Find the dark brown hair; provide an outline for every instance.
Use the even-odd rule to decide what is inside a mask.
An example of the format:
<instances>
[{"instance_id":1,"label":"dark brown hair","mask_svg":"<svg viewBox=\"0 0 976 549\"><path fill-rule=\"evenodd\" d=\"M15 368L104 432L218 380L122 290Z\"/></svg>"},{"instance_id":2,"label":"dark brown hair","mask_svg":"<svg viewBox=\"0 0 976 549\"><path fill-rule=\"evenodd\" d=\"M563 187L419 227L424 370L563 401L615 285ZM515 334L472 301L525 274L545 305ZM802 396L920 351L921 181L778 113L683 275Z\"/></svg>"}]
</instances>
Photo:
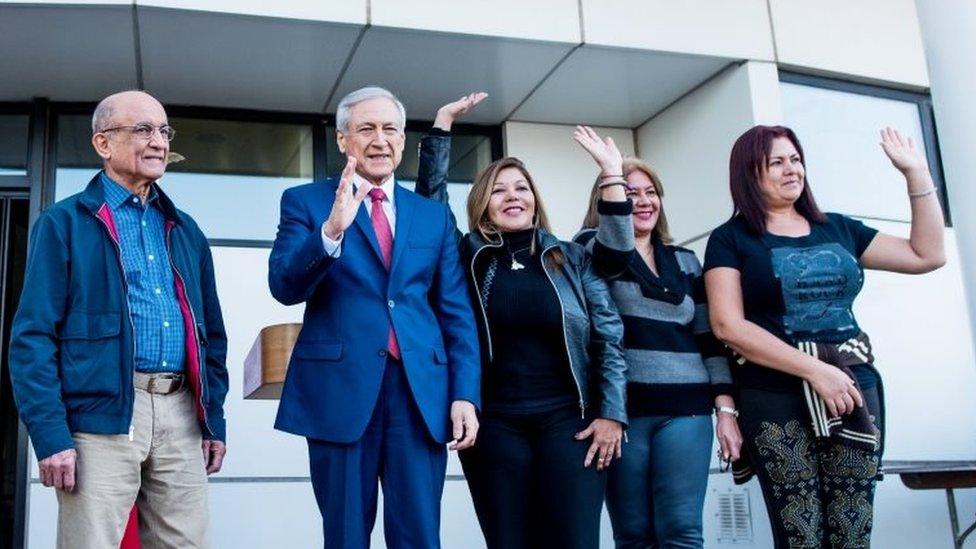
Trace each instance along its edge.
<instances>
[{"instance_id":1,"label":"dark brown hair","mask_svg":"<svg viewBox=\"0 0 976 549\"><path fill-rule=\"evenodd\" d=\"M729 184L734 207L733 216L742 215L749 227L757 234L763 234L766 229L767 208L762 194L760 180L767 167L767 162L774 140L778 138L786 138L795 146L802 165L806 166L804 153L796 134L789 127L757 125L743 133L735 142L730 153L729 170ZM825 223L827 218L817 205L810 188L809 179L805 177L802 192L794 204L795 210L810 222Z\"/></svg>"},{"instance_id":2,"label":"dark brown hair","mask_svg":"<svg viewBox=\"0 0 976 549\"><path fill-rule=\"evenodd\" d=\"M635 157L624 157L622 167L622 174L624 178L637 171L643 172L650 179L655 190L660 199L660 204L658 220L652 232L652 237L656 237L666 244L672 243L673 239L670 234L663 201L664 195L663 183L655 171L644 161ZM588 207L582 225L582 229L593 229L599 226L599 215L597 209L597 205L601 195L599 187L601 180L598 176L591 190Z\"/></svg>"}]
</instances>

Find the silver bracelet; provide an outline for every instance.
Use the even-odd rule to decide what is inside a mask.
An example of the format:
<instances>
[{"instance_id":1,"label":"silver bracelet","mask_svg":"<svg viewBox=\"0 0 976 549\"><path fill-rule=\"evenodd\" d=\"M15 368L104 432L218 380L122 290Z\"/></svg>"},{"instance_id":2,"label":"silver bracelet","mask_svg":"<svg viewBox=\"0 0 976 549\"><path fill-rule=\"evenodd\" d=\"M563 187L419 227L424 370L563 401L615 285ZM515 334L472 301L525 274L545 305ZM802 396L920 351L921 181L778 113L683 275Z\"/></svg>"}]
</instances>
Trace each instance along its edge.
<instances>
[{"instance_id":1,"label":"silver bracelet","mask_svg":"<svg viewBox=\"0 0 976 549\"><path fill-rule=\"evenodd\" d=\"M731 415L737 418L739 417L739 412L736 408L725 406L715 406L715 414L723 413Z\"/></svg>"},{"instance_id":2,"label":"silver bracelet","mask_svg":"<svg viewBox=\"0 0 976 549\"><path fill-rule=\"evenodd\" d=\"M908 195L911 198L917 198L926 196L935 193L938 189L934 186L926 190L917 192L909 192Z\"/></svg>"}]
</instances>

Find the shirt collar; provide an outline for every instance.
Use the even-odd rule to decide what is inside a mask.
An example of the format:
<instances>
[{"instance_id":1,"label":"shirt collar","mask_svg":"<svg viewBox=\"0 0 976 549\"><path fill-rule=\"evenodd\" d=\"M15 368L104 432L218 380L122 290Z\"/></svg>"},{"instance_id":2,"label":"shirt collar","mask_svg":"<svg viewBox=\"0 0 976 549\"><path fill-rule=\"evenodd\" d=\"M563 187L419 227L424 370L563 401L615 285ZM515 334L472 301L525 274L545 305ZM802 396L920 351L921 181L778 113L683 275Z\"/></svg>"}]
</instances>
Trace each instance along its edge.
<instances>
[{"instance_id":1,"label":"shirt collar","mask_svg":"<svg viewBox=\"0 0 976 549\"><path fill-rule=\"evenodd\" d=\"M128 202L134 197L138 199L137 195L108 176L106 172L102 170L101 175L101 181L106 201L114 211L122 205ZM147 203L152 204L157 202L158 194L154 183L150 187ZM141 205L141 200L136 204Z\"/></svg>"},{"instance_id":2,"label":"shirt collar","mask_svg":"<svg viewBox=\"0 0 976 549\"><path fill-rule=\"evenodd\" d=\"M386 196L386 200L393 204L395 188L396 184L395 177L392 173L378 188L381 188ZM353 178L353 183L356 188L358 188L362 185L368 185L371 187L375 186L370 182L357 173L354 173Z\"/></svg>"}]
</instances>

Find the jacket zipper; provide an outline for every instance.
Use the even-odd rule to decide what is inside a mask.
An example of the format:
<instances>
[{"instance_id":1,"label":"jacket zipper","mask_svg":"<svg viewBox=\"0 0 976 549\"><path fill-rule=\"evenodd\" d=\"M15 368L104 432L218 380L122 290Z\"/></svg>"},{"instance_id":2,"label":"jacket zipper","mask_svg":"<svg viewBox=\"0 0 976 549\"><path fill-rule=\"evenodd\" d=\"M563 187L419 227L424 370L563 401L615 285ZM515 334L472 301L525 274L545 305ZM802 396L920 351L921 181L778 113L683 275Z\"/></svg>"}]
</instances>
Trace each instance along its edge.
<instances>
[{"instance_id":1,"label":"jacket zipper","mask_svg":"<svg viewBox=\"0 0 976 549\"><path fill-rule=\"evenodd\" d=\"M189 298L187 287L183 278L173 260L173 256L170 237L171 227L166 232L166 245L171 267L174 273L179 280L182 286L187 308L190 314L194 342L196 346L199 371L199 380L200 388L198 396L198 402L203 413L203 421L207 431L212 436L216 436L209 424L207 412L203 400L203 392L204 364L199 360L202 355L201 350L195 317Z\"/></svg>"},{"instance_id":2,"label":"jacket zipper","mask_svg":"<svg viewBox=\"0 0 976 549\"><path fill-rule=\"evenodd\" d=\"M545 263L544 258L545 254L557 246L553 245L544 249L539 257L543 260L543 269L553 288L560 306L562 325L562 331L566 353L570 367L570 372L578 391L581 418L585 420L585 406L583 394L581 387L577 378L573 364L572 354L570 351L566 334L566 326L565 311L562 299Z\"/></svg>"},{"instance_id":3,"label":"jacket zipper","mask_svg":"<svg viewBox=\"0 0 976 549\"><path fill-rule=\"evenodd\" d=\"M106 229L117 253L117 257L122 275L123 286L125 290L125 295L123 300L130 326L130 337L132 344L132 357L130 373L130 377L134 377L134 364L136 353L136 346L134 322L131 316L131 311L128 305L128 283L126 277L123 259L120 245L107 222L96 213L95 216ZM134 413L135 397L135 388L133 381L131 394L133 405L131 410L129 419L130 427L130 440L132 440L132 414Z\"/></svg>"},{"instance_id":4,"label":"jacket zipper","mask_svg":"<svg viewBox=\"0 0 976 549\"><path fill-rule=\"evenodd\" d=\"M489 362L493 361L493 352L488 321L484 306L480 289L475 272L475 265L478 254L489 247L494 248L501 248L502 244L495 245L493 244L488 244L475 251L470 263L471 279L478 297L478 305L483 317L488 349L488 354Z\"/></svg>"}]
</instances>

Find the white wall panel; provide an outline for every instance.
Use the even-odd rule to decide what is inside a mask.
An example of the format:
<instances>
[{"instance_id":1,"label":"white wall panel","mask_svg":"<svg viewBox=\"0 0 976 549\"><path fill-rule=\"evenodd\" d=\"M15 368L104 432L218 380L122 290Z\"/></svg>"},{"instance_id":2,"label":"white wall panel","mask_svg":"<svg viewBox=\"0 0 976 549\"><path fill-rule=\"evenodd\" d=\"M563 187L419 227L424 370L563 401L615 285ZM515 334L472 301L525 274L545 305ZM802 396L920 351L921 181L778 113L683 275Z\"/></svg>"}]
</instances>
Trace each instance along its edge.
<instances>
[{"instance_id":1,"label":"white wall panel","mask_svg":"<svg viewBox=\"0 0 976 549\"><path fill-rule=\"evenodd\" d=\"M820 0L813 2L790 0L769 0L777 52L777 60L782 64L926 88L929 83L921 34L914 0Z\"/></svg>"},{"instance_id":2,"label":"white wall panel","mask_svg":"<svg viewBox=\"0 0 976 549\"><path fill-rule=\"evenodd\" d=\"M9 4L13 5L20 4L26 4L42 6L47 5L61 6L66 5L93 5L92 0L1 0L0 4ZM106 6L114 5L121 6L131 6L131 0L99 0L97 5Z\"/></svg>"},{"instance_id":3,"label":"white wall panel","mask_svg":"<svg viewBox=\"0 0 976 549\"><path fill-rule=\"evenodd\" d=\"M973 67L976 62L976 4L969 0L919 0L917 4L924 38L932 85L932 100L945 176L950 209L959 238L960 258L967 274L964 278L968 286L968 298L973 329L976 334L976 186L972 180L976 170L976 139L973 134L976 123L976 104L973 100L973 91L976 87L976 73L971 70L960 70L960 67Z\"/></svg>"},{"instance_id":4,"label":"white wall panel","mask_svg":"<svg viewBox=\"0 0 976 549\"><path fill-rule=\"evenodd\" d=\"M773 42L765 0L686 0L679 2L667 0L582 0L585 43L718 56L738 59L773 60Z\"/></svg>"},{"instance_id":5,"label":"white wall panel","mask_svg":"<svg viewBox=\"0 0 976 549\"><path fill-rule=\"evenodd\" d=\"M636 130L638 154L657 170L663 181L665 191L664 204L672 234L679 243L709 231L731 215L732 207L728 187L728 158L734 140L758 121L769 123L776 118L776 104L764 104L760 112L755 112L754 97L774 97L778 95L778 82L775 78L775 69L771 64L750 62L726 70Z\"/></svg>"},{"instance_id":6,"label":"white wall panel","mask_svg":"<svg viewBox=\"0 0 976 549\"><path fill-rule=\"evenodd\" d=\"M940 270L922 276L911 276L875 271L867 272L865 287L855 304L855 314L862 329L871 336L877 367L884 378L888 420L887 459L972 459L976 454L976 438L968 436L976 431L976 401L972 397L976 384L976 362L966 303L959 296L963 286L963 273L959 259L955 230L945 229L948 264ZM868 225L891 234L907 238L910 224L864 220Z\"/></svg>"},{"instance_id":7,"label":"white wall panel","mask_svg":"<svg viewBox=\"0 0 976 549\"><path fill-rule=\"evenodd\" d=\"M760 63L754 62L746 65L750 81L750 92L752 103L753 118L754 124L774 125L781 124L784 114L779 83L779 76L777 66L773 63Z\"/></svg>"},{"instance_id":8,"label":"white wall panel","mask_svg":"<svg viewBox=\"0 0 976 549\"><path fill-rule=\"evenodd\" d=\"M318 511L310 482L284 483L211 483L209 487L209 503L211 519L213 549L309 548L322 546L322 519Z\"/></svg>"},{"instance_id":9,"label":"white wall panel","mask_svg":"<svg viewBox=\"0 0 976 549\"><path fill-rule=\"evenodd\" d=\"M136 5L202 11L207 11L257 16L300 19L335 22L365 24L367 13L367 0L320 1L298 0L280 0L273 2L257 0L136 0Z\"/></svg>"},{"instance_id":10,"label":"white wall panel","mask_svg":"<svg viewBox=\"0 0 976 549\"><path fill-rule=\"evenodd\" d=\"M373 25L401 27L437 31L576 43L581 42L578 5L577 0L535 0L531 2L516 0L470 0L460 3L444 0L414 0L407 2L400 0L370 0L370 21Z\"/></svg>"},{"instance_id":11,"label":"white wall panel","mask_svg":"<svg viewBox=\"0 0 976 549\"><path fill-rule=\"evenodd\" d=\"M228 455L220 475L229 476L304 476L308 474L307 447L304 438L273 430L273 426L278 404L278 400L243 400L243 365L245 357L261 328L273 324L302 321L303 306L284 307L271 297L267 281L269 249L217 247L213 250L216 279L228 340L228 353L227 360L230 382L225 408L225 415L227 419Z\"/></svg>"},{"instance_id":12,"label":"white wall panel","mask_svg":"<svg viewBox=\"0 0 976 549\"><path fill-rule=\"evenodd\" d=\"M541 193L554 232L560 239L570 239L579 229L587 208L590 192L599 170L591 158L572 138L574 126L565 125L506 122L503 129L506 155L517 157L523 161ZM599 134L611 136L624 155L634 155L633 131L626 129L594 128ZM585 113L581 113L581 123L585 123Z\"/></svg>"},{"instance_id":13,"label":"white wall panel","mask_svg":"<svg viewBox=\"0 0 976 549\"><path fill-rule=\"evenodd\" d=\"M31 484L29 488L29 507L27 521L27 546L31 549L50 549L56 546L56 534L58 505L54 489L46 487L40 484ZM31 477L36 479L36 469Z\"/></svg>"},{"instance_id":14,"label":"white wall panel","mask_svg":"<svg viewBox=\"0 0 976 549\"><path fill-rule=\"evenodd\" d=\"M948 262L942 269L920 277L872 271L867 272L865 288L854 305L859 324L871 337L877 364L885 385L887 433L885 458L922 460L957 459L971 460L976 453L976 401L972 397L976 384L976 362L966 303L960 297L964 275L959 259L956 231L945 230ZM898 547L951 546L948 515L944 492L907 490L896 475L889 475L881 485L876 500L874 545L878 547ZM961 519L967 524L976 509L976 490L956 490ZM885 232L907 237L910 225L904 223L885 223L867 220L867 224Z\"/></svg>"}]
</instances>

